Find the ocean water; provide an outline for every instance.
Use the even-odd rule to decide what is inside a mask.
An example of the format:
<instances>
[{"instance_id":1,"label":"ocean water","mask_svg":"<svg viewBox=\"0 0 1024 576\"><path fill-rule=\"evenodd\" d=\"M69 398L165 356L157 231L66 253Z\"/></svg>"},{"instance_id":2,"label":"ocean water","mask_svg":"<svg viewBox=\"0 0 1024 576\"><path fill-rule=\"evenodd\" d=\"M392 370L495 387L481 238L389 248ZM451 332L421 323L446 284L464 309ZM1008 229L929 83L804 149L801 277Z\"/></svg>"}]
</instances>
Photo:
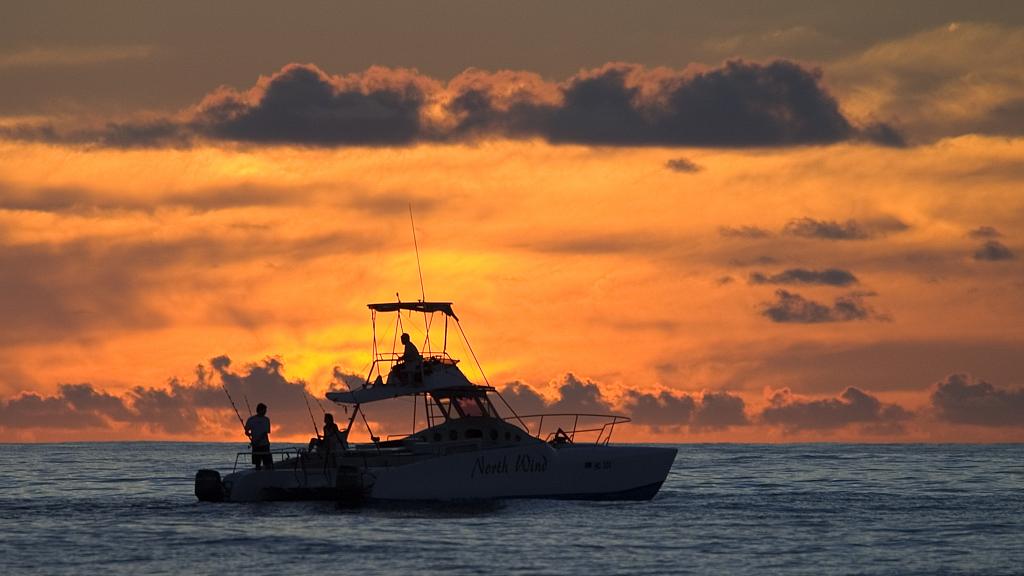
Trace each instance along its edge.
<instances>
[{"instance_id":1,"label":"ocean water","mask_svg":"<svg viewBox=\"0 0 1024 576\"><path fill-rule=\"evenodd\" d=\"M328 502L237 504L199 503L193 495L193 475L198 468L230 469L240 445L191 443L92 443L88 444L0 445L0 574L588 574L1024 574L1024 445L680 445L675 465L660 493L650 502L515 501L340 509Z\"/></svg>"}]
</instances>

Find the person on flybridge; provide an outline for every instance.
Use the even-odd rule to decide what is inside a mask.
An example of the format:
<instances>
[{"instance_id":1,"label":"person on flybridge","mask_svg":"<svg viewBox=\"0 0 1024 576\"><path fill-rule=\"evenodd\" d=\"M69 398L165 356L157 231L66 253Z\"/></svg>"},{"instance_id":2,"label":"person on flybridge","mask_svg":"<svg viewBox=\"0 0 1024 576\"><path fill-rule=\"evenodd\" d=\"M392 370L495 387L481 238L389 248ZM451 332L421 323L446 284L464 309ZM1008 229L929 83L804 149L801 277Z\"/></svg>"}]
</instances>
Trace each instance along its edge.
<instances>
[{"instance_id":1,"label":"person on flybridge","mask_svg":"<svg viewBox=\"0 0 1024 576\"><path fill-rule=\"evenodd\" d=\"M417 348L411 341L410 336L406 333L401 334L401 341L404 346L404 350L402 358L403 364L403 379L405 383L410 384L414 381L415 376L420 373L422 362L422 357Z\"/></svg>"},{"instance_id":2,"label":"person on flybridge","mask_svg":"<svg viewBox=\"0 0 1024 576\"><path fill-rule=\"evenodd\" d=\"M264 403L259 403L256 408L257 414L250 416L244 426L246 435L251 439L252 461L257 471L264 467L268 469L273 469L273 459L270 450L269 436L271 429L270 420L266 415L267 407Z\"/></svg>"}]
</instances>

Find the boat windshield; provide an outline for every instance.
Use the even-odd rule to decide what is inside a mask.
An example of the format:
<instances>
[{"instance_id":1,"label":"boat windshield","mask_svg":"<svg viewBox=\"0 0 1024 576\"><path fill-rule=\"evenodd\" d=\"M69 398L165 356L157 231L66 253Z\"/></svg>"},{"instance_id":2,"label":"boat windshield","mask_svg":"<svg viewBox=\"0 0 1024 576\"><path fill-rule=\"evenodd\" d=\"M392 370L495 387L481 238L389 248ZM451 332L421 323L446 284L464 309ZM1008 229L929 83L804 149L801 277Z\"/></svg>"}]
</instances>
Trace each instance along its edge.
<instances>
[{"instance_id":1,"label":"boat windshield","mask_svg":"<svg viewBox=\"0 0 1024 576\"><path fill-rule=\"evenodd\" d=\"M472 417L499 418L497 412L486 395L479 391L470 389L455 391L439 391L432 394L434 400L448 419L454 419Z\"/></svg>"}]
</instances>

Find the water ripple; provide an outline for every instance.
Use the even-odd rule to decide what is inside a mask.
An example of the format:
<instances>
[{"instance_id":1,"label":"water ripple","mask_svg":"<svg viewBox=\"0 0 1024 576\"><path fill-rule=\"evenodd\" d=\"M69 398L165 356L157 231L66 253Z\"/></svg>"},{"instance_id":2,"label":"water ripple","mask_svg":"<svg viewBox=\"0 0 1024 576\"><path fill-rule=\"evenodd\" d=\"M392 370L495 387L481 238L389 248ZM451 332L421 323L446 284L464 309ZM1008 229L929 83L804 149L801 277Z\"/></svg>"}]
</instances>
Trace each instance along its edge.
<instances>
[{"instance_id":1,"label":"water ripple","mask_svg":"<svg viewBox=\"0 0 1024 576\"><path fill-rule=\"evenodd\" d=\"M684 445L660 494L649 503L532 501L375 506L350 510L316 502L239 505L198 503L191 492L196 468L230 468L237 445L185 443L112 443L106 444L0 445L0 574L133 574L227 573L259 567L261 572L285 574L317 572L459 574L765 574L1015 574L1024 566L1024 445Z\"/></svg>"}]
</instances>

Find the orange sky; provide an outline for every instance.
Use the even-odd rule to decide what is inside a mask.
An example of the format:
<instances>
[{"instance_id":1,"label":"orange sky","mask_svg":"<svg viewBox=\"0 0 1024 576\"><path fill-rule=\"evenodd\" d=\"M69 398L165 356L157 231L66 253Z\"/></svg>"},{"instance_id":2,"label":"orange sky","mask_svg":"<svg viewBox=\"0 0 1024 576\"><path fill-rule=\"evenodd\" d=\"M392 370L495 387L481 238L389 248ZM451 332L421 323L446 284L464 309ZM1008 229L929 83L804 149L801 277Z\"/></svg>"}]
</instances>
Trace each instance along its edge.
<instances>
[{"instance_id":1,"label":"orange sky","mask_svg":"<svg viewBox=\"0 0 1024 576\"><path fill-rule=\"evenodd\" d=\"M237 439L228 401L198 396L194 367L224 354L233 360L229 372L262 391L248 365L275 356L283 365L266 386L302 381L318 397L332 385L332 368L362 375L370 359L369 301L418 298L419 288L407 209L414 207L427 298L452 300L492 385L523 382L551 403L593 402L596 383L600 405L635 418L619 439L670 441L1019 441L1024 439L1024 266L1024 114L1017 98L1024 69L1010 58L1024 31L978 21L899 33L821 63L824 89L857 132L881 121L897 127L909 145L895 148L852 136L830 143L734 145L552 142L549 135L496 132L398 143L274 143L200 134L183 143L149 142L126 148L68 133L104 134L104 123L169 118L190 130L215 103L234 94L259 107L275 68L201 104L202 93L177 106L67 116L66 111L8 111L0 121L0 219L0 309L6 322L0 338L0 441L139 439ZM446 78L410 75L433 95L420 113L432 130L452 129L443 112L456 96ZM305 437L301 396L289 393L269 400L279 439ZM485 78L490 90L553 91L565 77ZM326 70L336 85L398 82L398 71ZM0 78L23 71L26 48L13 47L0 60ZM985 69L969 74L972 61L946 45L991 53ZM927 71L935 78L906 101L910 70ZM25 136L19 129L48 124L60 128L56 137ZM676 72L648 67L641 86ZM718 413L714 399L739 399ZM690 70L717 70L721 62L708 62Z\"/></svg>"}]
</instances>

